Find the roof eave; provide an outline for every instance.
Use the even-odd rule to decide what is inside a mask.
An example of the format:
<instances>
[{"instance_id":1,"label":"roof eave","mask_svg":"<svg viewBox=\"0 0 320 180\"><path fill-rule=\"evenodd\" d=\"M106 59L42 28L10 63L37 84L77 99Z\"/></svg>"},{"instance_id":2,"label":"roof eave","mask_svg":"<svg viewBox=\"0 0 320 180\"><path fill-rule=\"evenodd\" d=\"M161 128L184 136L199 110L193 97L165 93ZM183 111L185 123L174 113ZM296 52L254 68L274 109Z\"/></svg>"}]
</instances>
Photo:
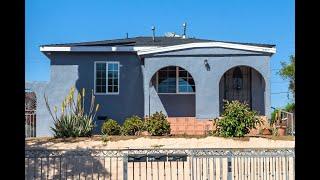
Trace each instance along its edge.
<instances>
[{"instance_id":1,"label":"roof eave","mask_svg":"<svg viewBox=\"0 0 320 180\"><path fill-rule=\"evenodd\" d=\"M131 52L144 51L152 49L159 48L155 46L139 47L135 46L41 46L40 49L41 52Z\"/></svg>"},{"instance_id":2,"label":"roof eave","mask_svg":"<svg viewBox=\"0 0 320 180\"><path fill-rule=\"evenodd\" d=\"M230 43L216 42L208 42L204 43L191 43L180 45L170 46L153 49L144 51L140 51L139 50L138 55L143 55L159 53L166 52L174 51L178 50L194 48L203 48L218 47L235 49L252 51L259 52L275 54L276 53L276 49L275 46L271 47L266 47L249 45L237 44Z\"/></svg>"},{"instance_id":3,"label":"roof eave","mask_svg":"<svg viewBox=\"0 0 320 180\"><path fill-rule=\"evenodd\" d=\"M239 44L220 42L203 42L199 43L189 43L178 45L166 46L162 47L158 46L40 46L40 51L43 52L137 52L138 55L143 55L159 53L172 51L185 49L196 48L207 48L216 47L236 49L243 50L259 52L275 54L276 50L275 46L271 47L258 46Z\"/></svg>"}]
</instances>

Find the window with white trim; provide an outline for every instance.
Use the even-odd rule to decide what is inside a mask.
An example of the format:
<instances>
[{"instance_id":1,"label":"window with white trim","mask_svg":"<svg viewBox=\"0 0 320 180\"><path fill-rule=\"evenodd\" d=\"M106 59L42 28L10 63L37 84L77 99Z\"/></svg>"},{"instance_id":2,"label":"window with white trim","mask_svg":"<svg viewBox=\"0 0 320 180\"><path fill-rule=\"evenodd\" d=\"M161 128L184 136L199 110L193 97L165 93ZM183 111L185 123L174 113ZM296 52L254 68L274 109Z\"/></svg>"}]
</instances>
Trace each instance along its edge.
<instances>
[{"instance_id":1,"label":"window with white trim","mask_svg":"<svg viewBox=\"0 0 320 180\"><path fill-rule=\"evenodd\" d=\"M195 92L195 83L192 76L191 76L189 72L182 68L173 66L169 66L171 67L166 67L159 70L156 74L156 88L158 93L169 94L175 93L182 94L194 94Z\"/></svg>"},{"instance_id":2,"label":"window with white trim","mask_svg":"<svg viewBox=\"0 0 320 180\"><path fill-rule=\"evenodd\" d=\"M119 63L117 62L95 62L95 93L100 94L118 94L119 92Z\"/></svg>"}]
</instances>

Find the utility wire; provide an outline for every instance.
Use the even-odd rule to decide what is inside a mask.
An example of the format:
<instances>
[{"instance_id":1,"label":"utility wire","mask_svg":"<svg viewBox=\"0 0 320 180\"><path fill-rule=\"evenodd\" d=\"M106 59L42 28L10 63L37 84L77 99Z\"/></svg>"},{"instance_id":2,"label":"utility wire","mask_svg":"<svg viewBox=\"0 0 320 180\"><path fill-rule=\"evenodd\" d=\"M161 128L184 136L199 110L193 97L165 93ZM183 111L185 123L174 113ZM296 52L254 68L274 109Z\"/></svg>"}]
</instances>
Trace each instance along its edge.
<instances>
[{"instance_id":1,"label":"utility wire","mask_svg":"<svg viewBox=\"0 0 320 180\"><path fill-rule=\"evenodd\" d=\"M270 93L273 94L287 94L291 92L276 92L274 93Z\"/></svg>"},{"instance_id":2,"label":"utility wire","mask_svg":"<svg viewBox=\"0 0 320 180\"><path fill-rule=\"evenodd\" d=\"M281 81L277 82L271 82L272 84L283 83L288 83L290 81Z\"/></svg>"}]
</instances>

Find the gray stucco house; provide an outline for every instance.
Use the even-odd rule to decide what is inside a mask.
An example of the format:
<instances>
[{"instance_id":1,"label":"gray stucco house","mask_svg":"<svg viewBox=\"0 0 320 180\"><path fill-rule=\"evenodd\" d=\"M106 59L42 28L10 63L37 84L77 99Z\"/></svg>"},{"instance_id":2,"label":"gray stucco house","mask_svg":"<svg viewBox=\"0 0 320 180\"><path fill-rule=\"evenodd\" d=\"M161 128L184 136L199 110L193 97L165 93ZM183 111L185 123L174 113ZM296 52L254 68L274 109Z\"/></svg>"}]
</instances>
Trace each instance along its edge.
<instances>
[{"instance_id":1,"label":"gray stucco house","mask_svg":"<svg viewBox=\"0 0 320 180\"><path fill-rule=\"evenodd\" d=\"M218 41L181 37L168 37L139 37L91 42L42 45L39 50L46 55L50 61L51 74L50 81L46 83L36 82L26 82L26 88L35 92L37 96L37 125L36 130L37 136L50 136L51 132L52 120L45 106L43 94L47 95L51 106L59 106L71 87L75 86L77 90L86 88L87 92L93 89L96 97L96 102L101 105L95 120L97 125L95 132L99 133L100 125L106 117L116 119L121 125L125 118L132 115L147 116L157 111L162 111L169 117L192 117L198 121L219 117L223 108L223 99L232 100L236 99L247 102L252 109L257 111L264 116L270 116L270 58L276 52L275 45Z\"/></svg>"}]
</instances>

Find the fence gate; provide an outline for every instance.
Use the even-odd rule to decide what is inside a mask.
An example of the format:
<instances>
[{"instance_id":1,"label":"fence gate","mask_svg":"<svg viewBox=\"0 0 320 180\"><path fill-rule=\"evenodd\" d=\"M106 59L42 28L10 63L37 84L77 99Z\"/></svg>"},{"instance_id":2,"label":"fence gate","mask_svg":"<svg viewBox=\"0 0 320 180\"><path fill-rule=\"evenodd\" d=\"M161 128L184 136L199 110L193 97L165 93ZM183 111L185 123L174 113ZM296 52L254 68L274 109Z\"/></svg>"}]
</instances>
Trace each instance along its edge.
<instances>
[{"instance_id":1,"label":"fence gate","mask_svg":"<svg viewBox=\"0 0 320 180\"><path fill-rule=\"evenodd\" d=\"M36 137L36 96L34 92L31 92L26 90L25 93L25 136L26 138L31 137Z\"/></svg>"}]
</instances>

